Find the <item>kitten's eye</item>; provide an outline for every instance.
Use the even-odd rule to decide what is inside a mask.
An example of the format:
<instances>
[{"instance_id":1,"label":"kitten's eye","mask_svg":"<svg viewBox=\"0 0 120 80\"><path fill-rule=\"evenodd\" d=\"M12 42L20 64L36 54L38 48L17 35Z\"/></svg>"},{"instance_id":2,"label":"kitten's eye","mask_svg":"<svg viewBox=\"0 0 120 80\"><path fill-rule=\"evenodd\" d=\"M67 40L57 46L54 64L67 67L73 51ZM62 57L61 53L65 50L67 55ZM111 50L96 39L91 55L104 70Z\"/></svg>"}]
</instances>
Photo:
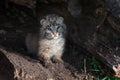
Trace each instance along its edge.
<instances>
[{"instance_id":1,"label":"kitten's eye","mask_svg":"<svg viewBox=\"0 0 120 80\"><path fill-rule=\"evenodd\" d=\"M57 28L57 31L60 27L59 25Z\"/></svg>"},{"instance_id":2,"label":"kitten's eye","mask_svg":"<svg viewBox=\"0 0 120 80\"><path fill-rule=\"evenodd\" d=\"M52 30L50 27L46 28L50 31Z\"/></svg>"}]
</instances>

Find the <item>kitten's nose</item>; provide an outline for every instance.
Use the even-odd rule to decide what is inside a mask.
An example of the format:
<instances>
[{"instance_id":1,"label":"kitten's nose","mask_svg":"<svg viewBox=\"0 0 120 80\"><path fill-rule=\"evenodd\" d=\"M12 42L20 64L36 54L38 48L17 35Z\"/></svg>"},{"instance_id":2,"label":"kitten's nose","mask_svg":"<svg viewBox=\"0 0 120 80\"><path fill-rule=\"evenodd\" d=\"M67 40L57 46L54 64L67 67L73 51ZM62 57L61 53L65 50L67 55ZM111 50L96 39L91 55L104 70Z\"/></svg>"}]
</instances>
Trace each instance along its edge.
<instances>
[{"instance_id":1,"label":"kitten's nose","mask_svg":"<svg viewBox=\"0 0 120 80\"><path fill-rule=\"evenodd\" d=\"M54 36L57 37L58 37L58 32L57 31L53 31Z\"/></svg>"},{"instance_id":2,"label":"kitten's nose","mask_svg":"<svg viewBox=\"0 0 120 80\"><path fill-rule=\"evenodd\" d=\"M57 31L53 31L54 39L58 39L58 32Z\"/></svg>"}]
</instances>

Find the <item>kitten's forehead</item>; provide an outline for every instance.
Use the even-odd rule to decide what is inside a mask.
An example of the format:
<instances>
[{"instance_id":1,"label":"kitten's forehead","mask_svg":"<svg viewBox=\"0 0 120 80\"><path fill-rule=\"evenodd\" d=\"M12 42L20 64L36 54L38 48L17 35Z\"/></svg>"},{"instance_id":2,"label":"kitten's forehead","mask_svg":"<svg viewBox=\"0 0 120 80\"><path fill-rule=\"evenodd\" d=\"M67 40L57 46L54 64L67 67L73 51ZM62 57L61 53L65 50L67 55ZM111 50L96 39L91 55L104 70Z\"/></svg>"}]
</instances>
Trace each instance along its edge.
<instances>
[{"instance_id":1,"label":"kitten's forehead","mask_svg":"<svg viewBox=\"0 0 120 80\"><path fill-rule=\"evenodd\" d=\"M47 19L47 22L52 25L58 24L57 21L58 20L54 17Z\"/></svg>"},{"instance_id":2,"label":"kitten's forehead","mask_svg":"<svg viewBox=\"0 0 120 80\"><path fill-rule=\"evenodd\" d=\"M53 29L57 29L57 28L59 25L55 23L50 23L49 26L50 27Z\"/></svg>"},{"instance_id":3,"label":"kitten's forehead","mask_svg":"<svg viewBox=\"0 0 120 80\"><path fill-rule=\"evenodd\" d=\"M57 21L55 20L50 20L52 21L47 21L48 25L47 23L47 26L56 27L62 24L57 23Z\"/></svg>"},{"instance_id":4,"label":"kitten's forehead","mask_svg":"<svg viewBox=\"0 0 120 80\"><path fill-rule=\"evenodd\" d=\"M64 28L65 23L64 25L64 21L63 17L53 14L49 15L47 15L44 19L40 20L42 21L40 22L43 27L44 28L48 27L52 27L55 28L59 26L63 26Z\"/></svg>"},{"instance_id":5,"label":"kitten's forehead","mask_svg":"<svg viewBox=\"0 0 120 80\"><path fill-rule=\"evenodd\" d=\"M50 21L54 21L58 19L57 18L58 16L53 14L52 15L48 15L47 14L46 19Z\"/></svg>"},{"instance_id":6,"label":"kitten's forehead","mask_svg":"<svg viewBox=\"0 0 120 80\"><path fill-rule=\"evenodd\" d=\"M62 24L63 22L63 17L58 16L58 15L53 14L51 15L46 16L46 20L51 23L53 23Z\"/></svg>"}]
</instances>

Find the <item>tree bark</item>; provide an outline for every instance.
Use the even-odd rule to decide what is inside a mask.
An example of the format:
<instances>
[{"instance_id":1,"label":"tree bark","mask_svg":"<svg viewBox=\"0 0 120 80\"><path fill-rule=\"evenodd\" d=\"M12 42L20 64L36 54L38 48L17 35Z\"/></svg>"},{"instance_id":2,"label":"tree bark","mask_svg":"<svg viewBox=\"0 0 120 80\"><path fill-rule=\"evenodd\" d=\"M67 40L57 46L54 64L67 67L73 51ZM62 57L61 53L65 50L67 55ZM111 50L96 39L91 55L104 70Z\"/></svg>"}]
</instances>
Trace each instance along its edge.
<instances>
[{"instance_id":1,"label":"tree bark","mask_svg":"<svg viewBox=\"0 0 120 80\"><path fill-rule=\"evenodd\" d=\"M116 24L113 19L109 16L105 19L107 19L106 22L108 24L105 24L105 21L93 35L92 37L88 39L82 47L83 47L87 50L99 60L107 66L113 71L114 71L116 76L119 77L120 77L120 53L119 55L120 51L119 38L120 30L119 32L119 27L118 27L119 25L116 26Z\"/></svg>"}]
</instances>

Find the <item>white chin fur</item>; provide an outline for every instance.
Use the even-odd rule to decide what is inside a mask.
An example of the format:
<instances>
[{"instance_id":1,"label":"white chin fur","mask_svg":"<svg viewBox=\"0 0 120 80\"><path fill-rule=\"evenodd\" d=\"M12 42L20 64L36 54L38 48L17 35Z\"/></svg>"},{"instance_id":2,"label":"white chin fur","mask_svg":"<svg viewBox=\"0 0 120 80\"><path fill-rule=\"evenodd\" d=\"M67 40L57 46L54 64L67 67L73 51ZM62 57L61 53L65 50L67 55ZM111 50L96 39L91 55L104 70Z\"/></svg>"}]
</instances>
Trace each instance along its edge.
<instances>
[{"instance_id":1,"label":"white chin fur","mask_svg":"<svg viewBox=\"0 0 120 80\"><path fill-rule=\"evenodd\" d=\"M57 37L54 37L54 39L58 39L58 35Z\"/></svg>"}]
</instances>

